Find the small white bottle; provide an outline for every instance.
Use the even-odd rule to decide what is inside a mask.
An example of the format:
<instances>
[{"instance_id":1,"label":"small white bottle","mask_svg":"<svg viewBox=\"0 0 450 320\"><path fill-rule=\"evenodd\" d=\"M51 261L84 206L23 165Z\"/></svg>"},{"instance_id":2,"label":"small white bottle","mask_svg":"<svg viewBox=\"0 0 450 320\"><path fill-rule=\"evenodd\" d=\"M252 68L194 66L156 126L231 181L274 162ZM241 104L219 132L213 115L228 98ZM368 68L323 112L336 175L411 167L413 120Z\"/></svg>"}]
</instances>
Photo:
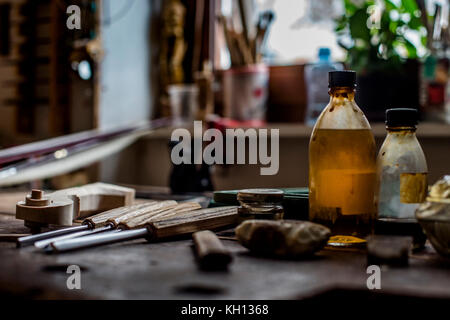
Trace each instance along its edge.
<instances>
[{"instance_id":1,"label":"small white bottle","mask_svg":"<svg viewBox=\"0 0 450 320\"><path fill-rule=\"evenodd\" d=\"M386 120L387 136L379 152L377 160L378 191L377 200L379 218L390 218L415 219L415 211L419 205L425 200L427 192L427 175L428 169L424 153L418 141L415 133L418 120L418 114L416 109L400 108L395 109L388 109L386 112Z\"/></svg>"}]
</instances>

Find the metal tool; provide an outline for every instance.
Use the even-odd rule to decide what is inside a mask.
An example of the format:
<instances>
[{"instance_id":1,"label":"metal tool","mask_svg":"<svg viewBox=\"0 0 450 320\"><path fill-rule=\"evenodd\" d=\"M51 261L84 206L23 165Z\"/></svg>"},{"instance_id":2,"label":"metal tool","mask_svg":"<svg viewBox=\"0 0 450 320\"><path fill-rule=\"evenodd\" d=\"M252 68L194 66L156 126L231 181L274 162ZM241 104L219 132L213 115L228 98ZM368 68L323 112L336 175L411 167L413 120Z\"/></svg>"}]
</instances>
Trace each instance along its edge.
<instances>
[{"instance_id":1,"label":"metal tool","mask_svg":"<svg viewBox=\"0 0 450 320\"><path fill-rule=\"evenodd\" d=\"M105 225L96 229L77 232L68 235L64 235L35 242L34 246L38 248L43 248L53 242L62 240L75 238L88 235L95 234L102 232L116 229L119 223L138 218L147 218L151 216L159 215L161 213L179 206L176 201L170 200L157 202L154 201L147 204L139 205L119 215L112 216L107 220ZM197 204L188 203L183 206L189 206L192 208L196 208L201 207Z\"/></svg>"},{"instance_id":2,"label":"metal tool","mask_svg":"<svg viewBox=\"0 0 450 320\"><path fill-rule=\"evenodd\" d=\"M171 217L186 212L202 208L199 203L189 202L178 204L172 200L162 201L146 207L131 211L123 215L108 220L108 224L98 232L95 230L80 232L73 236L69 235L40 241L35 243L35 247L42 249L50 245L51 243L94 234L106 231L114 232L121 231L121 229L117 229L120 223L123 226L127 225L138 227L147 221L153 221Z\"/></svg>"},{"instance_id":3,"label":"metal tool","mask_svg":"<svg viewBox=\"0 0 450 320\"><path fill-rule=\"evenodd\" d=\"M134 205L122 207L103 212L85 219L81 225L62 229L55 230L34 235L27 236L23 237L17 239L17 247L20 247L33 244L38 241L70 234L85 231L106 225L109 219L125 214L131 210L135 210L148 205L155 203L155 201L150 201L143 204Z\"/></svg>"},{"instance_id":4,"label":"metal tool","mask_svg":"<svg viewBox=\"0 0 450 320\"><path fill-rule=\"evenodd\" d=\"M139 229L126 230L114 233L105 233L66 240L54 242L44 248L47 253L57 252L56 253L91 247L140 238L145 238L150 241L189 234L203 230L210 230L235 225L238 217L237 207L231 206L229 207L222 207L196 210L177 215L167 219L156 221L154 217L145 221L141 221L142 224ZM127 224L121 223L118 228L127 228Z\"/></svg>"}]
</instances>

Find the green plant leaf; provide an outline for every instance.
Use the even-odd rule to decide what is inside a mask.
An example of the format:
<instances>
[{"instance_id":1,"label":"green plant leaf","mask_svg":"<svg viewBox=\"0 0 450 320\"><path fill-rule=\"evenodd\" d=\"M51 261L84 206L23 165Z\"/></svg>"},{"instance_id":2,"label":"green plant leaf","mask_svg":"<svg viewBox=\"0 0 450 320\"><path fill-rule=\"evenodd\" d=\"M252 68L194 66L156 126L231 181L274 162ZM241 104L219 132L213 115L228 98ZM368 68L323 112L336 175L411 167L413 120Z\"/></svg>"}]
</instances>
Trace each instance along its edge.
<instances>
[{"instance_id":1,"label":"green plant leaf","mask_svg":"<svg viewBox=\"0 0 450 320\"><path fill-rule=\"evenodd\" d=\"M355 13L354 15L349 18L349 27L351 36L355 39L358 38L368 41L370 40L370 31L367 27L367 21L369 17L367 13L364 9L358 9Z\"/></svg>"},{"instance_id":2,"label":"green plant leaf","mask_svg":"<svg viewBox=\"0 0 450 320\"><path fill-rule=\"evenodd\" d=\"M417 4L415 0L402 0L402 4L406 12L411 13L409 14L414 15L414 12L418 9Z\"/></svg>"},{"instance_id":3,"label":"green plant leaf","mask_svg":"<svg viewBox=\"0 0 450 320\"><path fill-rule=\"evenodd\" d=\"M404 44L406 49L407 49L409 59L413 59L417 58L417 50L413 43L412 43L408 40L405 37L404 41L405 40Z\"/></svg>"},{"instance_id":4,"label":"green plant leaf","mask_svg":"<svg viewBox=\"0 0 450 320\"><path fill-rule=\"evenodd\" d=\"M423 25L421 19L414 16L412 16L411 19L408 24L408 27L414 30L419 30Z\"/></svg>"}]
</instances>

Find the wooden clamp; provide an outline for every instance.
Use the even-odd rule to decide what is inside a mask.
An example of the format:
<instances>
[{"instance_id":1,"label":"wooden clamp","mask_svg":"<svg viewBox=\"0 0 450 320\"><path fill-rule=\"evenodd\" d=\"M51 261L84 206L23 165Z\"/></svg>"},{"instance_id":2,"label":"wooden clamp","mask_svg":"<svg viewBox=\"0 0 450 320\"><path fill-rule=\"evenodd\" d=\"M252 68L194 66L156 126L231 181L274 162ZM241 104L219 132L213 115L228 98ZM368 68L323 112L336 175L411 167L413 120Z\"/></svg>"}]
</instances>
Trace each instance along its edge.
<instances>
[{"instance_id":1,"label":"wooden clamp","mask_svg":"<svg viewBox=\"0 0 450 320\"><path fill-rule=\"evenodd\" d=\"M79 187L60 190L44 196L44 192L36 189L32 190L31 194L26 196L25 201L19 201L16 206L16 218L21 219L25 221L25 226L35 229L50 225L71 226L73 221L84 218L97 213L124 206L131 205L134 200L135 194L134 189L102 183L95 183Z\"/></svg>"}]
</instances>

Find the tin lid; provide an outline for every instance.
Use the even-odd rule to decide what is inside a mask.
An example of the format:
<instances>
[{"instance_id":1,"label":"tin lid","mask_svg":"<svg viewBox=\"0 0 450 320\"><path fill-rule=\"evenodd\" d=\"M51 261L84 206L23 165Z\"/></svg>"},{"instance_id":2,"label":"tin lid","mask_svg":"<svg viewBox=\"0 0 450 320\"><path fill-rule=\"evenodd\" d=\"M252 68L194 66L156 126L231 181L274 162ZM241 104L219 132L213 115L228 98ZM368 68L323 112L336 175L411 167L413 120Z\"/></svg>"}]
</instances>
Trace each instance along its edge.
<instances>
[{"instance_id":1,"label":"tin lid","mask_svg":"<svg viewBox=\"0 0 450 320\"><path fill-rule=\"evenodd\" d=\"M244 189L239 191L237 195L237 200L245 202L264 202L271 203L282 202L284 195L284 191L277 189L261 189Z\"/></svg>"}]
</instances>

